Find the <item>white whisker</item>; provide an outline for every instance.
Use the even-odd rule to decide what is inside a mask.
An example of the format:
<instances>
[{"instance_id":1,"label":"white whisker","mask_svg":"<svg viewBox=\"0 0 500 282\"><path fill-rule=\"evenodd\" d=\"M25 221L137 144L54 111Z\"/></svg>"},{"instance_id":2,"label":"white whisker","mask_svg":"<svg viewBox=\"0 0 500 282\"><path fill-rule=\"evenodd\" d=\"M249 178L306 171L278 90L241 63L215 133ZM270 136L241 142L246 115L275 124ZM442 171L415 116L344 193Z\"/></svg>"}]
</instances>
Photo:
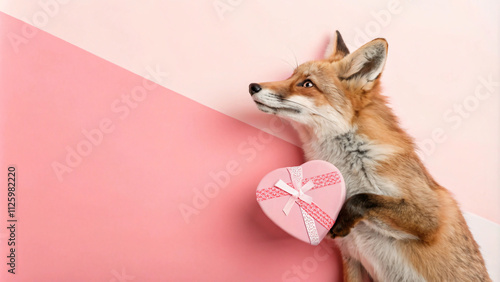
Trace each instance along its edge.
<instances>
[{"instance_id":1,"label":"white whisker","mask_svg":"<svg viewBox=\"0 0 500 282\"><path fill-rule=\"evenodd\" d=\"M333 122L334 121L327 117L313 109L307 106L302 104L295 101L290 100L286 99L282 99L282 100L299 106L310 111L310 112L314 114L322 117L328 120L329 121Z\"/></svg>"},{"instance_id":2,"label":"white whisker","mask_svg":"<svg viewBox=\"0 0 500 282\"><path fill-rule=\"evenodd\" d=\"M288 61L283 59L279 59L283 62L284 62L289 65L292 69L293 70L296 68Z\"/></svg>"}]
</instances>

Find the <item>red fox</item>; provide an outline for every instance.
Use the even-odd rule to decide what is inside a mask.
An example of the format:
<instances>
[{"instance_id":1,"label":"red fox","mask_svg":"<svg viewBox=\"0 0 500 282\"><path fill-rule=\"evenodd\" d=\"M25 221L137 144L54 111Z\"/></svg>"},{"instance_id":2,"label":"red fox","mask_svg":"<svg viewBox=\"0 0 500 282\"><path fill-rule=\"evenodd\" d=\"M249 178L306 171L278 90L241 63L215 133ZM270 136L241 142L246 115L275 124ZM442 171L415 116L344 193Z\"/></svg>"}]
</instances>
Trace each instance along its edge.
<instances>
[{"instance_id":1,"label":"red fox","mask_svg":"<svg viewBox=\"0 0 500 282\"><path fill-rule=\"evenodd\" d=\"M289 120L298 133L307 160L318 159L328 161L337 166L344 176L347 190L346 200L330 233L336 240L342 253L344 281L360 281L367 274L375 281L490 281L482 256L457 203L449 191L438 184L429 173L416 153L413 139L402 129L387 102L387 98L381 94L380 78L386 62L388 47L387 40L380 38L374 39L351 54L337 30L323 59L304 63L297 67L290 78L282 81L250 84L249 91L259 110Z\"/></svg>"}]
</instances>

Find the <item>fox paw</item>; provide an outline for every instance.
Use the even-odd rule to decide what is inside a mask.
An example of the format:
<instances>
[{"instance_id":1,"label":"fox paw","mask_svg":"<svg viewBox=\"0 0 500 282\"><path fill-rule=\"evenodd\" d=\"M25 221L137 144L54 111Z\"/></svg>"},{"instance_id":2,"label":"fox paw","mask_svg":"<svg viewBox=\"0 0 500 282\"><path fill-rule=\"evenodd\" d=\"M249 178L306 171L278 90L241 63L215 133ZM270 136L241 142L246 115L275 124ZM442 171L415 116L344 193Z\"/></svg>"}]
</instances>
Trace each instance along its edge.
<instances>
[{"instance_id":1,"label":"fox paw","mask_svg":"<svg viewBox=\"0 0 500 282\"><path fill-rule=\"evenodd\" d=\"M369 209L374 207L371 200L372 195L363 193L364 194L358 194L351 197L346 201L340 211L336 221L332 228L329 232L333 238L338 237L344 237L348 235L353 227L360 221L365 217L366 213Z\"/></svg>"},{"instance_id":2,"label":"fox paw","mask_svg":"<svg viewBox=\"0 0 500 282\"><path fill-rule=\"evenodd\" d=\"M338 237L344 237L348 235L353 227L355 226L354 218L350 217L344 213L345 214L339 213L339 218L338 216L337 220L329 232L333 238Z\"/></svg>"}]
</instances>

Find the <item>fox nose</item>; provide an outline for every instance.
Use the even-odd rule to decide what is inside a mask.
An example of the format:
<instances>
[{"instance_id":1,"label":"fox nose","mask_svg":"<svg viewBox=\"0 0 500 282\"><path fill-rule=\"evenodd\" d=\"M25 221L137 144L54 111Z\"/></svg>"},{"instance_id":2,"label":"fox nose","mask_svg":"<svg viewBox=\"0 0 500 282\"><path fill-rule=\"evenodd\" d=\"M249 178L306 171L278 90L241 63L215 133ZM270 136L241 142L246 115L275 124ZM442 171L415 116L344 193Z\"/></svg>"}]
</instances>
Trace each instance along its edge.
<instances>
[{"instance_id":1,"label":"fox nose","mask_svg":"<svg viewBox=\"0 0 500 282\"><path fill-rule=\"evenodd\" d=\"M253 94L260 92L258 91L262 90L261 86L259 84L255 83L251 83L249 86L249 92L251 95L255 95Z\"/></svg>"}]
</instances>

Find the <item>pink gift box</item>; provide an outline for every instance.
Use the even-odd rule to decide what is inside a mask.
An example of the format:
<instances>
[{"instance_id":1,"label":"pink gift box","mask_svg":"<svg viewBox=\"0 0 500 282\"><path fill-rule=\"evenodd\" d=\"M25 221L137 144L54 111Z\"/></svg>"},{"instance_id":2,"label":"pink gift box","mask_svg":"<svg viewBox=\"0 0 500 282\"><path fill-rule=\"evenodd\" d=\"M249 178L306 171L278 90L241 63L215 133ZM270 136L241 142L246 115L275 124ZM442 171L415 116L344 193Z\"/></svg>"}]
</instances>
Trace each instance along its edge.
<instances>
[{"instance_id":1,"label":"pink gift box","mask_svg":"<svg viewBox=\"0 0 500 282\"><path fill-rule=\"evenodd\" d=\"M298 239L316 246L326 235L333 225L338 214L345 200L345 186L343 178L339 170L329 162L318 160L312 160L300 166L277 169L267 174L258 185L256 194L257 200L265 214L275 223L288 233Z\"/></svg>"}]
</instances>

